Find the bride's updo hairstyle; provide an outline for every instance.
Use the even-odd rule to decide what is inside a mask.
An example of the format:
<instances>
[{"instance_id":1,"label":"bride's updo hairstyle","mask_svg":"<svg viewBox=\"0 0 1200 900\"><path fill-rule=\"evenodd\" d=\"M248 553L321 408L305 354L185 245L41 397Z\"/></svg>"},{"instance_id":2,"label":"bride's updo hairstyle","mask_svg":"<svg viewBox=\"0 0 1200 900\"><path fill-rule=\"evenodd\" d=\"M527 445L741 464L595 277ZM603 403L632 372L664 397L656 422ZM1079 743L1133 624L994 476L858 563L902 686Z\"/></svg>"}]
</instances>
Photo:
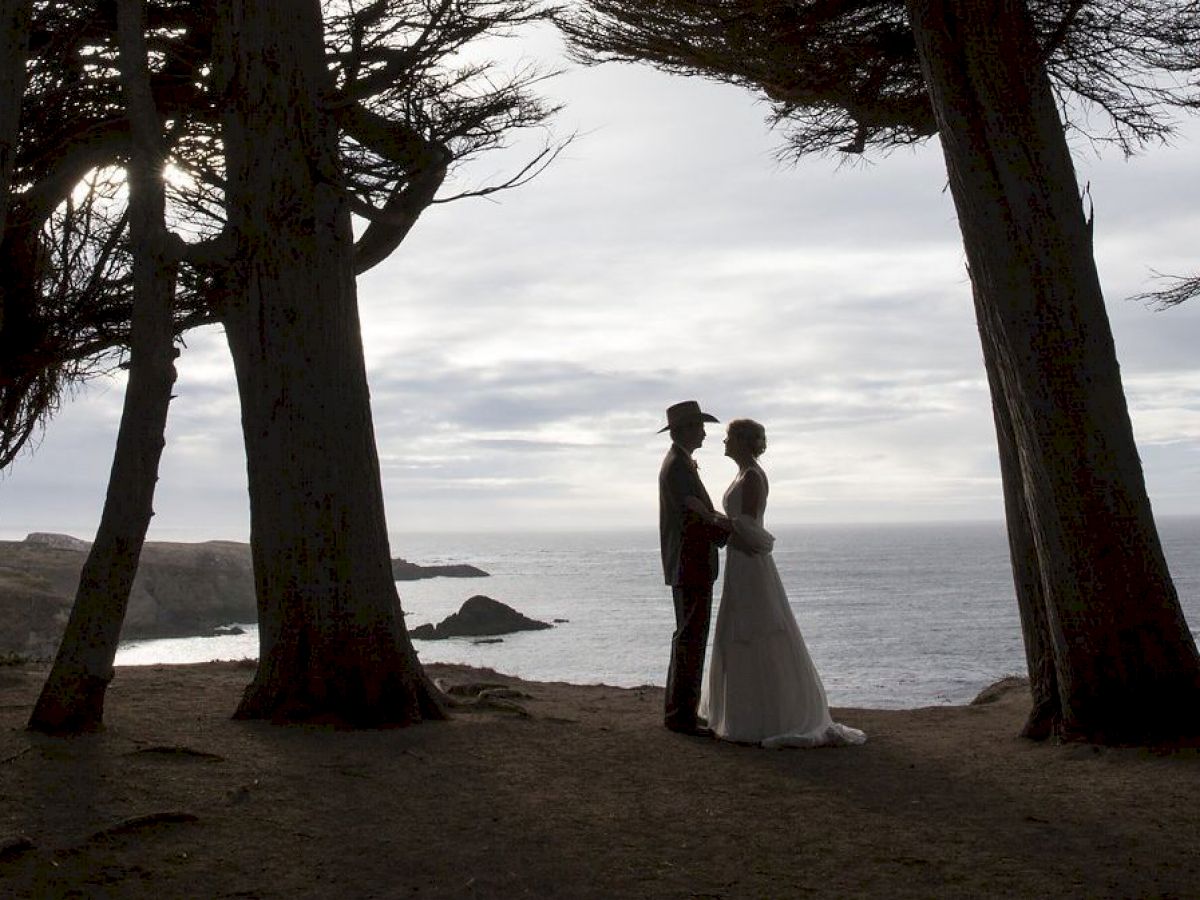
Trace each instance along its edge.
<instances>
[{"instance_id":1,"label":"bride's updo hairstyle","mask_svg":"<svg viewBox=\"0 0 1200 900\"><path fill-rule=\"evenodd\" d=\"M752 419L736 419L729 422L727 432L730 437L736 440L744 447L749 450L755 460L764 453L767 447L766 431L763 425Z\"/></svg>"}]
</instances>

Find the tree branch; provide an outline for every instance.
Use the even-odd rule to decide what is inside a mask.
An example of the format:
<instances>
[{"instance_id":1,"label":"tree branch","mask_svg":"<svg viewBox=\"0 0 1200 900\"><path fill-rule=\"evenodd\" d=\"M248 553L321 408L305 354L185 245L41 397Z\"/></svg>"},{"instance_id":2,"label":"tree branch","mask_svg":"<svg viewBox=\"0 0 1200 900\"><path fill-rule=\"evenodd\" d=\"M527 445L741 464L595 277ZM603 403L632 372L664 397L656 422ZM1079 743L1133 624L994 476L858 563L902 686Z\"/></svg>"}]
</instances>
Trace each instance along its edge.
<instances>
[{"instance_id":1,"label":"tree branch","mask_svg":"<svg viewBox=\"0 0 1200 900\"><path fill-rule=\"evenodd\" d=\"M1158 291L1146 292L1135 295L1128 299L1151 305L1161 311L1181 304L1200 295L1200 275L1187 277L1183 276L1170 276L1155 272L1154 277L1158 280L1170 281L1174 282L1171 286Z\"/></svg>"}]
</instances>

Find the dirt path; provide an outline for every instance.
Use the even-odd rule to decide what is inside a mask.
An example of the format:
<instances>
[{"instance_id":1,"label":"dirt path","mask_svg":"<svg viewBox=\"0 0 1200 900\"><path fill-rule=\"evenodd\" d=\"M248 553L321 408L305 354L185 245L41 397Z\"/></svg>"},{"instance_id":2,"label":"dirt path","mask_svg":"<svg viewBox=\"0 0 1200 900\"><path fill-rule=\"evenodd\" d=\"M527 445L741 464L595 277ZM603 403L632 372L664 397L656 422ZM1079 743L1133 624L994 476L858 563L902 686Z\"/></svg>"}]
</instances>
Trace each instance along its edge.
<instances>
[{"instance_id":1,"label":"dirt path","mask_svg":"<svg viewBox=\"0 0 1200 900\"><path fill-rule=\"evenodd\" d=\"M927 897L932 896L1191 897L1200 889L1200 751L1157 752L1030 744L1015 737L1028 702L1019 688L989 705L900 711L838 710L837 718L869 732L864 748L768 751L673 735L660 727L661 690L531 683L457 666L430 665L431 673L452 683L498 682L529 696L510 699L520 707L460 711L452 721L402 730L347 732L231 721L229 717L252 670L234 663L122 668L109 693L107 731L78 739L51 739L22 730L44 673L34 668L0 667L0 897L393 898L622 898Z\"/></svg>"}]
</instances>

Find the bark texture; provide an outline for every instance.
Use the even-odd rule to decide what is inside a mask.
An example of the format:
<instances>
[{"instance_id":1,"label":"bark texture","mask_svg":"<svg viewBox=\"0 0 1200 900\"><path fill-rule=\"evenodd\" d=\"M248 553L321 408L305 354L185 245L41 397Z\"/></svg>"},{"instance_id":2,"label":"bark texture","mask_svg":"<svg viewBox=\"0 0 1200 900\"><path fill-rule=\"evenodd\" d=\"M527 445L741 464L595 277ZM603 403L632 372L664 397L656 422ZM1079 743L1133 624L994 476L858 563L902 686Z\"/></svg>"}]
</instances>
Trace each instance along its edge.
<instances>
[{"instance_id":1,"label":"bark texture","mask_svg":"<svg viewBox=\"0 0 1200 900\"><path fill-rule=\"evenodd\" d=\"M978 322L994 402L1013 560L1036 708L1025 731L1035 737L1053 733L1105 743L1139 742L1197 733L1200 705L1200 663L1163 556L1146 491L1078 188L1061 121L1024 3L1017 0L958 3L948 0L908 0L907 4L937 120L974 289Z\"/></svg>"},{"instance_id":2,"label":"bark texture","mask_svg":"<svg viewBox=\"0 0 1200 900\"><path fill-rule=\"evenodd\" d=\"M21 102L26 82L26 68L32 0L0 0L0 243L5 236L11 196L11 179L19 141ZM0 334L2 334L7 302L7 278L0 280ZM7 451L8 439L0 440L0 450ZM0 377L5 375L4 366L0 364ZM0 452L0 460L9 455ZM0 348L6 342L0 339Z\"/></svg>"},{"instance_id":3,"label":"bark texture","mask_svg":"<svg viewBox=\"0 0 1200 900\"><path fill-rule=\"evenodd\" d=\"M27 56L32 0L0 0L0 235L4 234L10 191L10 181L19 138L21 100L26 81L25 66ZM4 307L0 303L0 314Z\"/></svg>"},{"instance_id":4,"label":"bark texture","mask_svg":"<svg viewBox=\"0 0 1200 900\"><path fill-rule=\"evenodd\" d=\"M113 662L141 551L153 512L153 504L172 388L175 381L172 302L178 265L165 225L165 194L162 172L164 157L159 119L150 90L143 22L144 0L118 0L120 59L124 98L134 140L128 167L134 292L128 381L106 499L96 536L82 571L73 608L53 665L30 719L30 729L55 733L72 733L98 729L102 725L105 693L113 672Z\"/></svg>"},{"instance_id":5,"label":"bark texture","mask_svg":"<svg viewBox=\"0 0 1200 900\"><path fill-rule=\"evenodd\" d=\"M251 506L251 531L260 631L260 663L236 715L285 721L320 720L355 726L403 725L442 714L403 628L390 566L384 509L357 308L352 237L337 148L337 127L322 99L332 87L323 56L321 9L317 0L224 0L219 27L220 95L229 98L224 113L228 222L238 247L229 301L222 315L238 379Z\"/></svg>"},{"instance_id":6,"label":"bark texture","mask_svg":"<svg viewBox=\"0 0 1200 900\"><path fill-rule=\"evenodd\" d=\"M1038 740L1046 739L1054 733L1059 717L1058 685L1039 562L1026 500L1017 440L997 366L998 350L994 344L983 353L989 385L998 445L1010 558L1024 642L1032 703L1028 719L1022 731L1023 736ZM977 290L975 298L977 316L981 321L986 308ZM992 334L981 330L981 337L986 344Z\"/></svg>"}]
</instances>

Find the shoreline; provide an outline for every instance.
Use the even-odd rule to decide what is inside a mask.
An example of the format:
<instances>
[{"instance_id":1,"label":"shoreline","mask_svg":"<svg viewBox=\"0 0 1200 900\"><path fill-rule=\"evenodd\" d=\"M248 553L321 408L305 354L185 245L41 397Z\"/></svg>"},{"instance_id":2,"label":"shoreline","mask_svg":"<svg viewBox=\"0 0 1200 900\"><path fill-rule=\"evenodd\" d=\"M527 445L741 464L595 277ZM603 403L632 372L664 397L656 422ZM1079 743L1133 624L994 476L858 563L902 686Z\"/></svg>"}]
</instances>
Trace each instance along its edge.
<instances>
[{"instance_id":1,"label":"shoreline","mask_svg":"<svg viewBox=\"0 0 1200 900\"><path fill-rule=\"evenodd\" d=\"M648 692L664 693L664 686L652 683L621 685L600 681L584 683L561 680L527 678L485 666L451 662L431 662L423 665L432 680L451 678L450 683L485 683L516 684L560 690L588 691L593 690L632 692L644 695ZM938 703L907 707L890 707L830 704L830 710L847 713L890 714L939 710L965 709L1019 698L1022 702L1027 699L1028 681L1027 676L1008 674L1000 676L986 685L967 701ZM222 670L229 669L246 671L248 681L257 665L257 659L247 657L239 659L220 659L190 662L156 662L136 664L114 664L114 685L122 673L141 681L147 671L167 673L207 669ZM45 678L53 659L35 659L19 657L6 659L0 656L0 674L7 669Z\"/></svg>"},{"instance_id":2,"label":"shoreline","mask_svg":"<svg viewBox=\"0 0 1200 900\"><path fill-rule=\"evenodd\" d=\"M545 683L566 684L588 688L592 686L609 686L622 689L647 688L664 688L664 683L655 682L653 674L646 678L625 678L621 680L604 680L604 674L589 673L573 677L559 677L538 672L507 670L502 663L494 666L491 662L462 658L481 655L481 649L474 647L474 638L464 637L441 641L414 641L413 645L425 666L450 665L472 667L499 673L505 677ZM969 706L981 694L997 683L1013 678L1026 679L1025 674L1013 668L1003 669L958 683L937 677L937 672L930 672L930 682L941 686L911 700L892 703L842 702L835 695L830 702L834 707L871 709L915 709ZM202 665L206 662L238 662L257 659L258 643L254 639L252 648L241 654L235 649L219 658L120 662L125 641L119 651L116 666L136 668L152 666ZM424 653L431 648L450 650L451 659L424 659ZM212 640L209 636L194 636L177 640L202 642ZM528 669L528 659L508 660ZM143 641L133 641L131 649L136 649ZM488 645L487 650L498 653L503 651ZM553 667L542 664L540 668Z\"/></svg>"}]
</instances>

